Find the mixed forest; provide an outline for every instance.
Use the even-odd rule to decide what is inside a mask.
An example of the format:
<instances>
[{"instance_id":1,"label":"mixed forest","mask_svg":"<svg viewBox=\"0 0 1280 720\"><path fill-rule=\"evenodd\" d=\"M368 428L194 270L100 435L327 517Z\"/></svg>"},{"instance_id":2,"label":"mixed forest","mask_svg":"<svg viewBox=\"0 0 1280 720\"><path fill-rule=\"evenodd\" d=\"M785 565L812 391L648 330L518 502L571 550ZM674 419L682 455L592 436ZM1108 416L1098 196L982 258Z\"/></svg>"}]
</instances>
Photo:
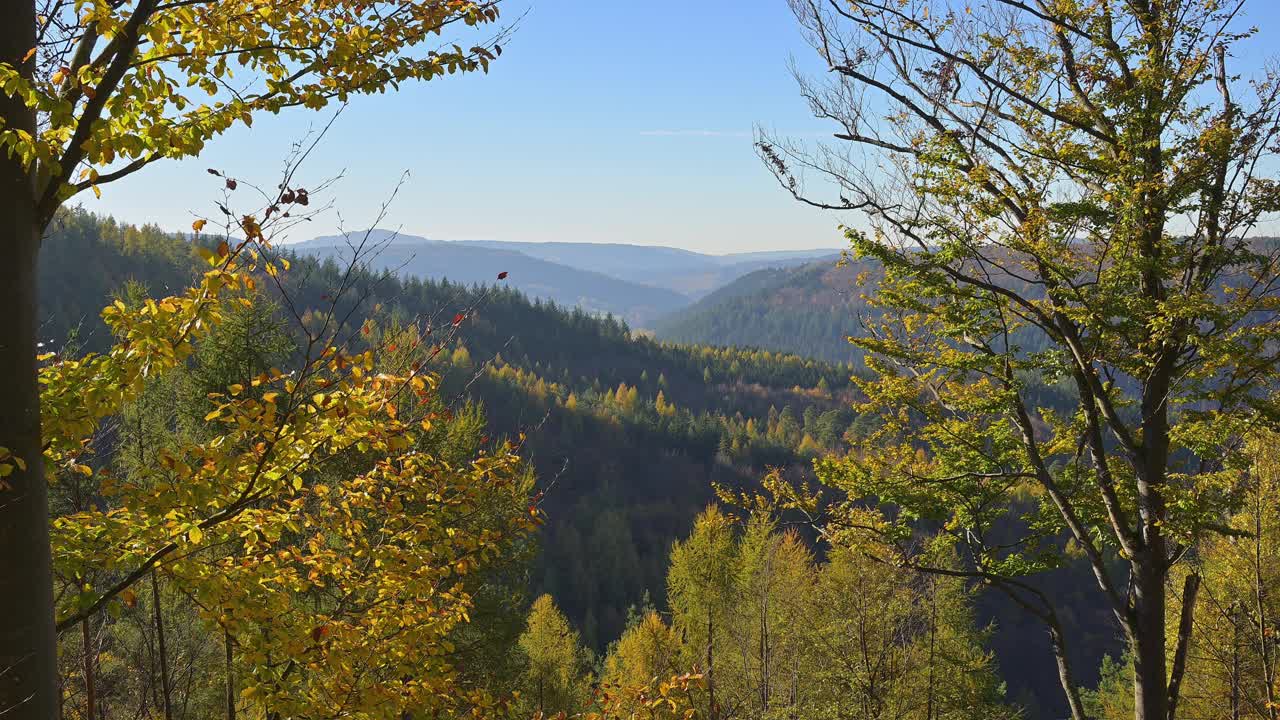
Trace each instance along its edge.
<instances>
[{"instance_id":1,"label":"mixed forest","mask_svg":"<svg viewBox=\"0 0 1280 720\"><path fill-rule=\"evenodd\" d=\"M164 160L198 156L210 139L261 114L319 109L451 74L485 72L502 54L501 3L469 0L90 1L18 0L0 34L0 393L0 716L33 719L200 718L412 720L421 718L1075 720L1277 720L1280 710L1280 247L1261 232L1280 210L1274 163L1280 143L1280 75L1240 61L1262 33L1243 24L1246 0L789 0L797 24L827 73L796 79L811 112L834 129L825 145L758 132L754 147L783 192L816 209L857 215L843 260L796 266L800 253L705 263L662 298L765 263L659 327L658 339L611 314L532 298L513 288L519 268L491 267L483 283L415 276L395 239L371 230L326 239L323 254L281 242L326 210L324 185L307 190L298 173L324 136L300 142L270 183L210 167L217 208L178 233L89 213L73 201Z\"/></svg>"}]
</instances>

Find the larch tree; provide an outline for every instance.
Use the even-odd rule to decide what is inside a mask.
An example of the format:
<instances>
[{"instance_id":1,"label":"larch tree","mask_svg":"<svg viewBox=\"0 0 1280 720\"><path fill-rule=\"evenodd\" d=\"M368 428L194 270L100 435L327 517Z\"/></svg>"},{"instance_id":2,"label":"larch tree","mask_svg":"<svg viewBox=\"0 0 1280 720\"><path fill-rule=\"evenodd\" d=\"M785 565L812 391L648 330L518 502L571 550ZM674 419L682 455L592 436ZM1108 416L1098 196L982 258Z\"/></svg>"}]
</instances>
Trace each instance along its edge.
<instances>
[{"instance_id":1,"label":"larch tree","mask_svg":"<svg viewBox=\"0 0 1280 720\"><path fill-rule=\"evenodd\" d=\"M734 573L732 610L726 624L729 651L720 676L724 679L721 705L739 715L763 718L773 712L794 712L800 691L803 643L801 631L804 621L804 599L814 590L813 555L794 531L780 532L775 521L761 513L749 519L737 544L734 565L724 570Z\"/></svg>"},{"instance_id":2,"label":"larch tree","mask_svg":"<svg viewBox=\"0 0 1280 720\"><path fill-rule=\"evenodd\" d=\"M675 544L671 551L667 578L668 599L672 609L674 624L683 636L689 663L700 667L706 679L706 716L712 720L721 716L717 696L717 652L725 652L724 641L728 634L725 623L733 598L735 540L732 519L712 505L699 515L688 538Z\"/></svg>"},{"instance_id":3,"label":"larch tree","mask_svg":"<svg viewBox=\"0 0 1280 720\"><path fill-rule=\"evenodd\" d=\"M605 687L622 688L643 688L656 681L666 680L678 674L683 660L683 645L679 634L659 616L656 611L648 610L640 619L625 630L606 658L601 682Z\"/></svg>"},{"instance_id":4,"label":"larch tree","mask_svg":"<svg viewBox=\"0 0 1280 720\"><path fill-rule=\"evenodd\" d=\"M0 619L0 709L14 717L48 718L56 715L55 634L46 482L42 459L40 391L37 381L37 266L42 234L60 206L73 196L127 176L160 159L196 156L210 138L261 113L299 106L313 109L363 93L383 92L409 80L427 80L449 73L482 69L501 51L495 39L469 49L442 38L449 27L478 26L498 19L498 0L416 0L404 2L358 2L354 0L285 0L281 2L190 0L13 0L6 4L0 30L0 308L0 407L0 445L6 457L0 495ZM305 192L281 187L279 201L305 201Z\"/></svg>"},{"instance_id":5,"label":"larch tree","mask_svg":"<svg viewBox=\"0 0 1280 720\"><path fill-rule=\"evenodd\" d=\"M522 686L523 706L531 715L550 716L560 713L572 714L581 710L586 703L587 695L583 671L585 663L579 635L549 595L544 594L535 600L529 612L525 630L518 639L518 646L524 653L526 664Z\"/></svg>"},{"instance_id":6,"label":"larch tree","mask_svg":"<svg viewBox=\"0 0 1280 720\"><path fill-rule=\"evenodd\" d=\"M866 400L862 410L882 421L846 455L822 464L820 479L840 492L823 525L832 542L873 548L883 559L935 571L913 551L922 521L942 530L966 561L964 572L987 583L1044 623L1072 718L1084 716L1055 599L1039 591L1030 576L1062 562L1058 539L1065 534L1084 555L1102 598L1132 648L1134 715L1138 720L1170 720L1176 714L1199 576L1170 591L1177 566L1223 526L1243 464L1240 453L1247 428L1277 420L1277 246L1252 236L1280 206L1280 187L1271 176L1280 128L1280 78L1265 69L1243 81L1232 49L1252 31L1241 26L1246 0L790 0L793 10L828 74L821 80L799 77L812 112L835 125L834 140L818 146L761 136L757 149L786 189L807 203L861 217L847 232L855 256L876 260L884 274L871 298L879 313L853 341L867 352L874 378L858 382ZM1041 502L1019 538L1000 537L1014 491L1026 491ZM1072 406L1056 413L1034 405L1035 390L1048 384L1067 388ZM1182 603L1183 631L1166 632L1171 592ZM793 494L796 506L818 507Z\"/></svg>"}]
</instances>

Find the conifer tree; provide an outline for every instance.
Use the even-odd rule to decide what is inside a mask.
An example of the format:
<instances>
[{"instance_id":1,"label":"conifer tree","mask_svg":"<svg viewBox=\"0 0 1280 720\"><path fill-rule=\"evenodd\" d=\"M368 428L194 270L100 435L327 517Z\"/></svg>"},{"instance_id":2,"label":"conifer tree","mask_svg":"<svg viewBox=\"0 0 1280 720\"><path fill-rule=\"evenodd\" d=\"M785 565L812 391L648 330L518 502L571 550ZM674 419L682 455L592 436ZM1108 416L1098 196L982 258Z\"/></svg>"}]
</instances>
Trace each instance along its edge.
<instances>
[{"instance_id":1,"label":"conifer tree","mask_svg":"<svg viewBox=\"0 0 1280 720\"><path fill-rule=\"evenodd\" d=\"M580 711L586 704L587 686L583 671L583 653L577 632L561 612L550 595L544 594L535 600L529 611L524 632L520 635L518 643L526 661L521 690L524 701L522 705L529 713L541 713L548 716L563 712L571 714Z\"/></svg>"},{"instance_id":2,"label":"conifer tree","mask_svg":"<svg viewBox=\"0 0 1280 720\"><path fill-rule=\"evenodd\" d=\"M712 505L699 515L688 538L675 544L672 548L667 579L669 600L673 613L674 626L683 634L687 664L700 667L705 674L707 686L706 715L711 720L722 717L717 698L718 666L718 657L725 652L725 639L728 635L725 621L732 602L734 541L731 519Z\"/></svg>"},{"instance_id":3,"label":"conifer tree","mask_svg":"<svg viewBox=\"0 0 1280 720\"><path fill-rule=\"evenodd\" d=\"M656 611L649 610L635 623L626 629L614 646L606 659L602 683L619 687L643 687L658 680L664 680L679 674L685 659L683 644L678 633L663 621Z\"/></svg>"}]
</instances>

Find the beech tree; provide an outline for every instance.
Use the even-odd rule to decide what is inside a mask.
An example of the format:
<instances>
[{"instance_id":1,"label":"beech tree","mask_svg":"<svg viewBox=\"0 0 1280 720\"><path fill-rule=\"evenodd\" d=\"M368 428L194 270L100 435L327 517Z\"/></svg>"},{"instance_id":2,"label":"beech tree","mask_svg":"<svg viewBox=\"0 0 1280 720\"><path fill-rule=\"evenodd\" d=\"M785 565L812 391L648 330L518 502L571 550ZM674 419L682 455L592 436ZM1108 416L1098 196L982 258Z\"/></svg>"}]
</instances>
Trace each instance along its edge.
<instances>
[{"instance_id":1,"label":"beech tree","mask_svg":"<svg viewBox=\"0 0 1280 720\"><path fill-rule=\"evenodd\" d=\"M1251 461L1248 477L1242 489L1242 505L1226 524L1233 532L1208 537L1184 571L1200 574L1202 589L1197 593L1191 651L1187 655L1187 669L1180 703L1186 717L1274 720L1280 715L1276 620L1280 609L1280 600L1274 593L1280 582L1280 461L1275 433L1260 433L1249 440L1247 452ZM1122 720L1132 714L1133 698L1127 687L1132 681L1132 667L1108 657L1103 662L1099 688L1088 693L1091 715L1102 720Z\"/></svg>"},{"instance_id":2,"label":"beech tree","mask_svg":"<svg viewBox=\"0 0 1280 720\"><path fill-rule=\"evenodd\" d=\"M791 0L796 16L829 73L821 80L800 79L812 112L836 125L835 142L815 148L762 136L758 150L787 190L811 205L857 214L859 225L846 230L855 255L876 260L885 274L870 295L882 313L853 342L868 352L875 378L858 382L867 400L861 409L882 421L845 456L821 464L820 479L838 492L822 526L834 543L863 547L885 560L936 572L956 572L928 565L914 536L923 521L941 528L966 561L965 573L990 585L1045 623L1072 718L1084 719L1055 599L1038 590L1031 575L1062 563L1060 536L1067 535L1089 565L1099 591L1132 648L1134 715L1139 720L1171 720L1177 709L1199 579L1191 572L1177 591L1183 613L1168 607L1176 567L1207 537L1219 533L1235 499L1245 430L1277 420L1277 247L1252 236L1280 204L1272 173L1280 118L1280 79L1264 68L1248 83L1237 74L1233 46L1252 31L1240 26L1245 0ZM1016 538L1001 537L1014 491L1039 499L1039 509ZM1071 411L1056 414L1034 405L1035 390L1056 383L1075 396ZM812 498L792 493L792 504L816 512ZM1181 617L1183 625L1167 633L1166 617Z\"/></svg>"},{"instance_id":3,"label":"beech tree","mask_svg":"<svg viewBox=\"0 0 1280 720\"><path fill-rule=\"evenodd\" d=\"M287 372L272 366L223 387L216 381L228 368L205 362L195 384L221 388L202 397L203 420L198 432L127 438L122 450L141 449L147 453L120 475L94 458L95 434L105 420L129 416L127 408L182 367L226 318L251 305L261 277L278 277L285 264L261 254L266 242L260 231L233 248L224 241L206 255L212 268L184 295L129 304L119 300L103 312L119 341L108 353L76 357L41 355L46 467L62 476L83 476L97 482L94 501L61 514L52 522L60 630L83 630L84 717L99 716L94 680L97 651L89 639L90 621L101 612L137 606L138 583L161 572L186 599L208 634L225 644L228 716L242 703L265 716L391 718L422 712L463 714L495 706L498 700L458 679L456 639L475 605L473 576L509 551L537 524L537 509L498 498L527 498L528 477L512 445L442 443L433 408L438 377L424 370L439 346L421 342L402 375L385 371L402 364L377 347L356 351L331 341L347 332L334 309L346 293L340 289L318 332L306 332L300 360ZM162 631L159 585L152 585L157 635ZM167 676L163 662L159 672L167 699Z\"/></svg>"},{"instance_id":4,"label":"beech tree","mask_svg":"<svg viewBox=\"0 0 1280 720\"><path fill-rule=\"evenodd\" d=\"M0 446L10 459L0 492L0 621L0 709L14 717L49 718L56 714L55 632L40 402L37 381L37 264L41 235L60 206L73 196L127 176L158 160L198 155L207 140L237 124L249 125L256 114L300 106L313 109L363 93L382 92L409 80L427 80L449 73L482 69L501 51L496 38L469 49L443 39L445 29L495 22L498 0L416 0L408 2L357 2L353 0L290 0L272 3L146 0L14 0L6 3L0 31L0 308L0 377ZM281 197L299 197L292 188L280 188Z\"/></svg>"}]
</instances>

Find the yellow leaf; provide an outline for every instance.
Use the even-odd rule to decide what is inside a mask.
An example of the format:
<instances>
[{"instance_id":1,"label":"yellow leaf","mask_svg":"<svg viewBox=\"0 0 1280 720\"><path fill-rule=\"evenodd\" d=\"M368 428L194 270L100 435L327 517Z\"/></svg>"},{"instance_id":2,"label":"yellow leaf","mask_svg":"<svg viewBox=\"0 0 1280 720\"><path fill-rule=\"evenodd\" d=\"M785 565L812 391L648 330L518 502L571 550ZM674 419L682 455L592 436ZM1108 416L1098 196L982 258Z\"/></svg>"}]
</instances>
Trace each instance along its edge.
<instances>
[{"instance_id":1,"label":"yellow leaf","mask_svg":"<svg viewBox=\"0 0 1280 720\"><path fill-rule=\"evenodd\" d=\"M189 541L194 544L197 544L201 542L204 536L202 529L197 526L190 529L187 535Z\"/></svg>"},{"instance_id":2,"label":"yellow leaf","mask_svg":"<svg viewBox=\"0 0 1280 720\"><path fill-rule=\"evenodd\" d=\"M197 219L192 223L192 227L193 231L197 233L201 232L206 225L207 221L203 219Z\"/></svg>"}]
</instances>

